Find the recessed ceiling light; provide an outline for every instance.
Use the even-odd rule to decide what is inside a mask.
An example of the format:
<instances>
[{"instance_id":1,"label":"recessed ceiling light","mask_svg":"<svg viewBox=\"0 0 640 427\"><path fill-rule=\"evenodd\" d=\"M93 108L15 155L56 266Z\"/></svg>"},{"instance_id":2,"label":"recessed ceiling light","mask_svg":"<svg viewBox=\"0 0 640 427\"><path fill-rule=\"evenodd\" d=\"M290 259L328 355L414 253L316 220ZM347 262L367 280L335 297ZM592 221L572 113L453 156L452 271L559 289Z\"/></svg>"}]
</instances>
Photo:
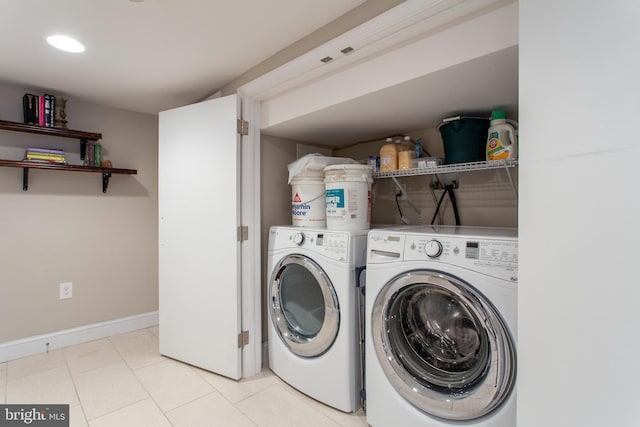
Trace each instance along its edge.
<instances>
[{"instance_id":1,"label":"recessed ceiling light","mask_svg":"<svg viewBox=\"0 0 640 427\"><path fill-rule=\"evenodd\" d=\"M86 48L78 41L70 37L62 35L54 35L47 37L46 41L55 48L68 52L77 53L83 52Z\"/></svg>"}]
</instances>

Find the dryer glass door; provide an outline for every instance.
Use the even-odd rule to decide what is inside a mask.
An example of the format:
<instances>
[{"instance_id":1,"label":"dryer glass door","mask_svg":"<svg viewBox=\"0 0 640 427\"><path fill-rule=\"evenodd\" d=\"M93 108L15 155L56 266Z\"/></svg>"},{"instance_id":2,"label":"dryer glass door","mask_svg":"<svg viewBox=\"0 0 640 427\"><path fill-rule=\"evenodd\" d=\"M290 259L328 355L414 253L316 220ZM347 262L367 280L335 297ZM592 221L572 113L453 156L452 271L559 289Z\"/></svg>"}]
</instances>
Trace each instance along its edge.
<instances>
[{"instance_id":1,"label":"dryer glass door","mask_svg":"<svg viewBox=\"0 0 640 427\"><path fill-rule=\"evenodd\" d=\"M387 377L399 393L422 411L449 420L468 420L482 417L497 408L508 396L515 382L516 358L514 342L504 321L492 304L476 288L455 277L439 271L422 270L406 273L396 277L386 284L377 297L372 312L372 334L378 359Z\"/></svg>"},{"instance_id":2,"label":"dryer glass door","mask_svg":"<svg viewBox=\"0 0 640 427\"><path fill-rule=\"evenodd\" d=\"M340 318L339 307L336 293L327 275L318 264L311 259L302 255L289 255L280 261L276 267L270 281L269 295L271 320L281 339L294 354L305 357L315 357L321 355L329 349L337 337Z\"/></svg>"}]
</instances>

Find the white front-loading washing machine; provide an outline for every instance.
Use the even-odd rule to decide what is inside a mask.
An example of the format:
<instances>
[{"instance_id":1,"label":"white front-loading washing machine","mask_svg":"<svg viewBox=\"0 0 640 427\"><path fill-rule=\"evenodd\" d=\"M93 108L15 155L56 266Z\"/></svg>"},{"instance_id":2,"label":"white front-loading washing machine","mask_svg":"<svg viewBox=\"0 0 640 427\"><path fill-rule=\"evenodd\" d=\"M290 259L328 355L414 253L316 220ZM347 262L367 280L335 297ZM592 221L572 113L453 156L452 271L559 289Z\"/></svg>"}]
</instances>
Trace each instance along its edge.
<instances>
[{"instance_id":1,"label":"white front-loading washing machine","mask_svg":"<svg viewBox=\"0 0 640 427\"><path fill-rule=\"evenodd\" d=\"M515 394L517 309L517 229L473 227L424 226L391 228L370 231L368 238L366 282L365 324L367 421L373 427L440 427L463 424L478 427L514 427L516 423L516 398Z\"/></svg>"},{"instance_id":2,"label":"white front-loading washing machine","mask_svg":"<svg viewBox=\"0 0 640 427\"><path fill-rule=\"evenodd\" d=\"M363 374L363 324L364 300L360 287L360 275L364 279L363 271L366 264L366 242L368 230L356 231L333 231L325 229L282 226L273 226L269 232L267 299L269 320L268 331L269 364L272 371L287 383L314 399L345 412L353 412L361 407Z\"/></svg>"}]
</instances>

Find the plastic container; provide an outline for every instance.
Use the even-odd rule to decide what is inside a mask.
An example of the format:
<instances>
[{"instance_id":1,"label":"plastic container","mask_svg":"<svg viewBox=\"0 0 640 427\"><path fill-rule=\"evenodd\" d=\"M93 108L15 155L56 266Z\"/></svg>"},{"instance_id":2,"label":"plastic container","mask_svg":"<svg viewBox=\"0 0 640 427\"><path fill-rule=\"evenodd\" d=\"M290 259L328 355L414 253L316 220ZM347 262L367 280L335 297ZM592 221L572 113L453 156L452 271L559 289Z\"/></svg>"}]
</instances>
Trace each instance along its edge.
<instances>
[{"instance_id":1,"label":"plastic container","mask_svg":"<svg viewBox=\"0 0 640 427\"><path fill-rule=\"evenodd\" d=\"M427 169L428 168L434 168L442 164L442 158L436 157L424 157L420 158L417 158L412 161L413 168Z\"/></svg>"},{"instance_id":2,"label":"plastic container","mask_svg":"<svg viewBox=\"0 0 640 427\"><path fill-rule=\"evenodd\" d=\"M308 170L299 173L291 179L292 193L292 223L294 226L307 227L326 227L325 193L324 174L323 170Z\"/></svg>"},{"instance_id":3,"label":"plastic container","mask_svg":"<svg viewBox=\"0 0 640 427\"><path fill-rule=\"evenodd\" d=\"M413 160L417 158L417 154L415 150L406 150L398 152L398 170L402 170L414 168L413 164Z\"/></svg>"},{"instance_id":4,"label":"plastic container","mask_svg":"<svg viewBox=\"0 0 640 427\"><path fill-rule=\"evenodd\" d=\"M326 209L326 226L328 230L367 230L370 226L371 200L372 168L367 165L335 165L324 168L324 174Z\"/></svg>"},{"instance_id":5,"label":"plastic container","mask_svg":"<svg viewBox=\"0 0 640 427\"><path fill-rule=\"evenodd\" d=\"M386 144L381 147L380 152L380 172L384 172L393 171L398 169L398 144L393 142L392 138L386 138Z\"/></svg>"},{"instance_id":6,"label":"plastic container","mask_svg":"<svg viewBox=\"0 0 640 427\"><path fill-rule=\"evenodd\" d=\"M486 161L496 160L517 159L517 145L516 132L513 126L507 122L505 110L493 110L490 125L488 132L486 147Z\"/></svg>"},{"instance_id":7,"label":"plastic container","mask_svg":"<svg viewBox=\"0 0 640 427\"><path fill-rule=\"evenodd\" d=\"M470 162L485 161L486 157L486 141L489 124L489 120L484 118L468 117L458 117L451 119L445 119L445 122L437 127L440 132L443 140L445 164L464 163Z\"/></svg>"},{"instance_id":8,"label":"plastic container","mask_svg":"<svg viewBox=\"0 0 640 427\"><path fill-rule=\"evenodd\" d=\"M416 154L417 154L417 158L419 158L423 157L423 153L422 140L421 138L417 138L414 142Z\"/></svg>"},{"instance_id":9,"label":"plastic container","mask_svg":"<svg viewBox=\"0 0 640 427\"><path fill-rule=\"evenodd\" d=\"M415 145L412 141L410 136L405 136L403 141L401 144L401 148L398 154L398 169L401 170L409 169L413 168L412 160L418 158L418 154L415 149Z\"/></svg>"}]
</instances>

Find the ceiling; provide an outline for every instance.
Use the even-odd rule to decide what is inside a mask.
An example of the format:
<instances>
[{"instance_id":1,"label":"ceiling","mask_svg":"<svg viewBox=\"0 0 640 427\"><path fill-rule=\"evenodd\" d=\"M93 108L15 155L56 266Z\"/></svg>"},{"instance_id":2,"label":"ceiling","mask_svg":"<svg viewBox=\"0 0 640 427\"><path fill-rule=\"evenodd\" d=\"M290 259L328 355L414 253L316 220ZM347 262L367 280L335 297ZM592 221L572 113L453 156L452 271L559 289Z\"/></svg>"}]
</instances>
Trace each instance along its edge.
<instances>
[{"instance_id":1,"label":"ceiling","mask_svg":"<svg viewBox=\"0 0 640 427\"><path fill-rule=\"evenodd\" d=\"M518 45L490 54L341 103L264 129L263 133L274 136L335 147L345 146L357 142L379 139L389 136L435 127L444 118L461 115L489 117L492 109L498 107L506 110L510 118L517 117L518 97Z\"/></svg>"},{"instance_id":2,"label":"ceiling","mask_svg":"<svg viewBox=\"0 0 640 427\"><path fill-rule=\"evenodd\" d=\"M202 100L236 78L278 52L361 4L365 0L217 0L213 1L195 0L0 0L0 59L0 82L18 85L34 90L68 96L103 105L151 114ZM47 44L45 38L53 33L74 36L87 47L83 54L72 54L58 51Z\"/></svg>"}]
</instances>

